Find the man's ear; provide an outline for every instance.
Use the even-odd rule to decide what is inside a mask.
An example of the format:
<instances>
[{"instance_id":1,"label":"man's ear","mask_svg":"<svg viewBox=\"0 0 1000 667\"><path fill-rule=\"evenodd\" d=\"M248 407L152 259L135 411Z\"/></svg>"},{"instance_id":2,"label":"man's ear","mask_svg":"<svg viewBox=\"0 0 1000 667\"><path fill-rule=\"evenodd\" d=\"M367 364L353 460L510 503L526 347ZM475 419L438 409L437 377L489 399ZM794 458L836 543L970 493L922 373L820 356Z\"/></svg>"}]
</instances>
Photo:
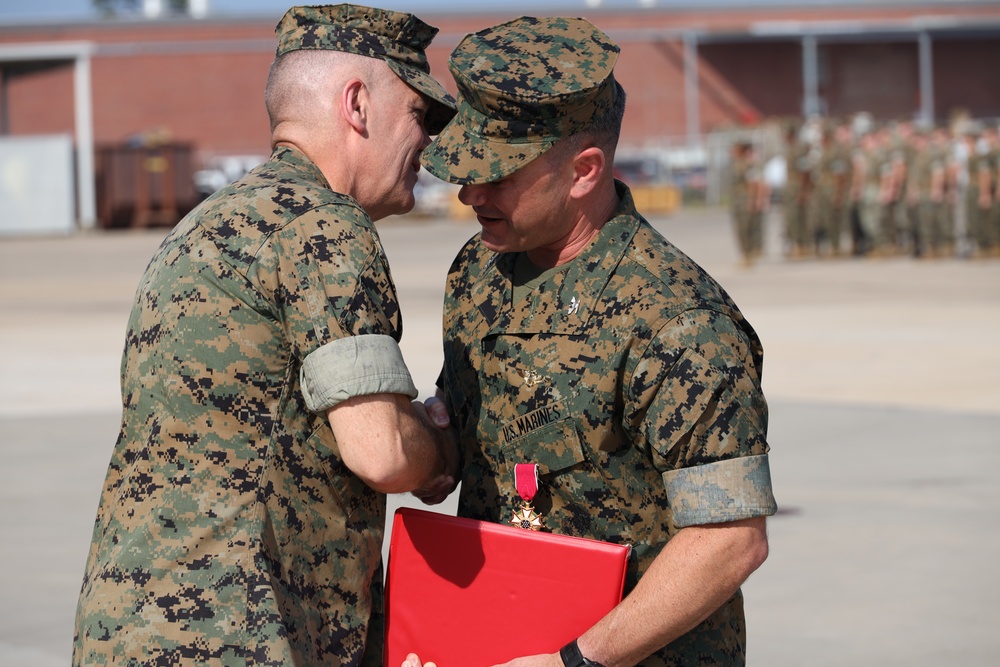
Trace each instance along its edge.
<instances>
[{"instance_id":1,"label":"man's ear","mask_svg":"<svg viewBox=\"0 0 1000 667\"><path fill-rule=\"evenodd\" d=\"M348 124L358 133L367 136L367 127L370 105L370 93L364 82L355 78L348 81L341 90L339 105L340 113Z\"/></svg>"},{"instance_id":2,"label":"man's ear","mask_svg":"<svg viewBox=\"0 0 1000 667\"><path fill-rule=\"evenodd\" d=\"M595 189L600 181L607 167L605 152L600 148L593 145L576 154L573 160L573 184L570 191L570 196L577 198L585 196Z\"/></svg>"}]
</instances>

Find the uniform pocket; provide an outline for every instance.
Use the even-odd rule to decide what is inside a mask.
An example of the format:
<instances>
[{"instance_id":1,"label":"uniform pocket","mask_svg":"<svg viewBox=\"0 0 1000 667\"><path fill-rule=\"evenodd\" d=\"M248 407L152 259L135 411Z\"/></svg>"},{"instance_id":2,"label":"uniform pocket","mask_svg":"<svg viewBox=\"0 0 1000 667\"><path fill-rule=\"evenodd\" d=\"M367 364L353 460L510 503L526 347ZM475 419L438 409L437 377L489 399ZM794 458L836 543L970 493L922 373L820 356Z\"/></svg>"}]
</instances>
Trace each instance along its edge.
<instances>
[{"instance_id":1,"label":"uniform pocket","mask_svg":"<svg viewBox=\"0 0 1000 667\"><path fill-rule=\"evenodd\" d=\"M534 411L505 426L503 431L509 438L505 437L503 448L503 463L512 480L514 465L518 463L534 463L539 465L539 472L543 475L557 472L573 466L586 460L578 433L573 418L565 418L532 428L533 422L544 418L544 416L534 416L540 411ZM527 431L521 435L521 429Z\"/></svg>"},{"instance_id":2,"label":"uniform pocket","mask_svg":"<svg viewBox=\"0 0 1000 667\"><path fill-rule=\"evenodd\" d=\"M521 504L514 482L514 465L518 463L534 463L539 465L540 483L533 505L543 516L544 531L622 542L631 541L631 533L622 513L620 500L614 490L609 486L597 466L587 456L574 419L569 417L546 424L521 436L507 441L503 448L503 461L499 468L502 476L500 480L501 494L506 495L505 505L514 509Z\"/></svg>"}]
</instances>

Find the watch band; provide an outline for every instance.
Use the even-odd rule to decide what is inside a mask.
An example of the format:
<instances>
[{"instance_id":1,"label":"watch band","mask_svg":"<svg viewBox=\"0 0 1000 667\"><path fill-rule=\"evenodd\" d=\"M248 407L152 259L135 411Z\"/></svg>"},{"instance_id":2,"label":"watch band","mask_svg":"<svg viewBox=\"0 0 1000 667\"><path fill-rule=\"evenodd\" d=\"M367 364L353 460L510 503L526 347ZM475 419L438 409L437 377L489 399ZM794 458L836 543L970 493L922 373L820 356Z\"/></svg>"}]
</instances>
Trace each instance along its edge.
<instances>
[{"instance_id":1,"label":"watch band","mask_svg":"<svg viewBox=\"0 0 1000 667\"><path fill-rule=\"evenodd\" d=\"M578 646L577 640L575 639L560 650L559 654L565 667L605 667L599 663L588 659L583 656Z\"/></svg>"}]
</instances>

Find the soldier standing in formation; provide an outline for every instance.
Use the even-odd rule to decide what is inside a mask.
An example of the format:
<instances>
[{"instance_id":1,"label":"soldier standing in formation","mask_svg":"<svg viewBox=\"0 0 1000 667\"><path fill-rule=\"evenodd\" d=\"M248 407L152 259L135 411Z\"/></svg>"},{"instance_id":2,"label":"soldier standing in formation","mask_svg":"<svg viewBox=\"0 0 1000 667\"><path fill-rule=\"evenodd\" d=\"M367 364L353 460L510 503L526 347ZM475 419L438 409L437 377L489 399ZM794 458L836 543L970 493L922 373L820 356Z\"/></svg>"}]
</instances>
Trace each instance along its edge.
<instances>
[{"instance_id":1,"label":"soldier standing in formation","mask_svg":"<svg viewBox=\"0 0 1000 667\"><path fill-rule=\"evenodd\" d=\"M738 243L745 265L749 266L759 259L763 250L763 220L770 194L770 190L765 181L752 141L740 140L733 144L731 152L729 201L731 214L734 224Z\"/></svg>"},{"instance_id":2,"label":"soldier standing in formation","mask_svg":"<svg viewBox=\"0 0 1000 667\"><path fill-rule=\"evenodd\" d=\"M1000 257L1000 135L995 127L988 127L980 134L969 128L963 130L964 151L947 127L914 130L913 122L901 122L864 130L856 138L849 122L826 128L821 143L811 139L806 124L800 132L789 130L786 135L787 184L784 196L786 231L790 257L800 257L816 249L837 256L844 228L850 226L855 256L886 257L905 252L923 258L956 256L960 248L970 247L972 257ZM959 212L965 210L964 238L959 235Z\"/></svg>"},{"instance_id":3,"label":"soldier standing in formation","mask_svg":"<svg viewBox=\"0 0 1000 667\"><path fill-rule=\"evenodd\" d=\"M818 155L818 148L815 144L813 121L808 121L800 127L790 126L786 135L788 142L786 148L786 181L783 197L785 220L786 255L794 260L813 255L816 249L815 226L815 211L810 209L809 205L814 187L814 172Z\"/></svg>"},{"instance_id":4,"label":"soldier standing in formation","mask_svg":"<svg viewBox=\"0 0 1000 667\"><path fill-rule=\"evenodd\" d=\"M854 161L855 191L858 195L858 211L861 235L859 241L858 254L878 256L884 253L883 226L884 212L890 200L892 188L892 167L888 153L880 135L876 133L867 133L861 137Z\"/></svg>"},{"instance_id":5,"label":"soldier standing in formation","mask_svg":"<svg viewBox=\"0 0 1000 667\"><path fill-rule=\"evenodd\" d=\"M852 163L851 131L849 126L842 124L824 129L821 151L816 170L816 187L813 192L811 208L814 212L813 216L817 222L817 249L834 257L842 255L842 238L849 222Z\"/></svg>"},{"instance_id":6,"label":"soldier standing in formation","mask_svg":"<svg viewBox=\"0 0 1000 667\"><path fill-rule=\"evenodd\" d=\"M970 128L961 135L967 160L966 166L967 182L965 192L965 205L966 233L969 240L973 245L972 252L974 256L985 255L987 250L992 245L981 227L989 216L983 212L989 209L989 201L984 202L981 196L982 183L989 178L988 169L985 157L979 150L978 134ZM986 187L988 193L988 183Z\"/></svg>"},{"instance_id":7,"label":"soldier standing in formation","mask_svg":"<svg viewBox=\"0 0 1000 667\"><path fill-rule=\"evenodd\" d=\"M976 146L976 180L978 191L976 211L977 228L976 239L976 255L983 258L992 257L1000 257L1000 134L994 126L984 130Z\"/></svg>"},{"instance_id":8,"label":"soldier standing in formation","mask_svg":"<svg viewBox=\"0 0 1000 667\"><path fill-rule=\"evenodd\" d=\"M927 256L932 252L930 243L935 213L934 208L936 188L942 181L941 173L934 156L929 149L930 144L926 131L919 130L912 136L913 156L907 169L905 187L905 194L913 241L913 251L916 256Z\"/></svg>"}]
</instances>

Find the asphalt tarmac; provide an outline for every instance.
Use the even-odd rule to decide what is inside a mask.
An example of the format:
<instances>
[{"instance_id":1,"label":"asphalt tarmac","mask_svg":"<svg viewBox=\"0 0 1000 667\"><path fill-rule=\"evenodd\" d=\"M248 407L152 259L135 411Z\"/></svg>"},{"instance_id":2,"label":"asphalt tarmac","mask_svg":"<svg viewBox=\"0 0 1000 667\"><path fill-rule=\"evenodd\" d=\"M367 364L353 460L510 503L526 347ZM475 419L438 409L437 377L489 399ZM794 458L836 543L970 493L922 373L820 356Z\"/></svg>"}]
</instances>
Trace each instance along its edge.
<instances>
[{"instance_id":1,"label":"asphalt tarmac","mask_svg":"<svg viewBox=\"0 0 1000 667\"><path fill-rule=\"evenodd\" d=\"M744 586L749 634L748 664L758 667L997 665L1000 658L1000 368L1000 261L887 259L784 260L779 250L776 218L770 221L765 258L752 268L740 265L726 214L722 209L689 209L652 222L724 284L758 332L765 347L764 388L770 407L771 466L780 513L769 521L770 557ZM118 369L129 305L140 274L166 230L80 233L66 238L0 238L0 667L68 665L75 607L102 481L118 430ZM445 270L459 247L477 228L474 222L404 218L379 223L405 316L402 350L420 389L429 395L440 363L440 308ZM393 496L390 508L410 501Z\"/></svg>"}]
</instances>

